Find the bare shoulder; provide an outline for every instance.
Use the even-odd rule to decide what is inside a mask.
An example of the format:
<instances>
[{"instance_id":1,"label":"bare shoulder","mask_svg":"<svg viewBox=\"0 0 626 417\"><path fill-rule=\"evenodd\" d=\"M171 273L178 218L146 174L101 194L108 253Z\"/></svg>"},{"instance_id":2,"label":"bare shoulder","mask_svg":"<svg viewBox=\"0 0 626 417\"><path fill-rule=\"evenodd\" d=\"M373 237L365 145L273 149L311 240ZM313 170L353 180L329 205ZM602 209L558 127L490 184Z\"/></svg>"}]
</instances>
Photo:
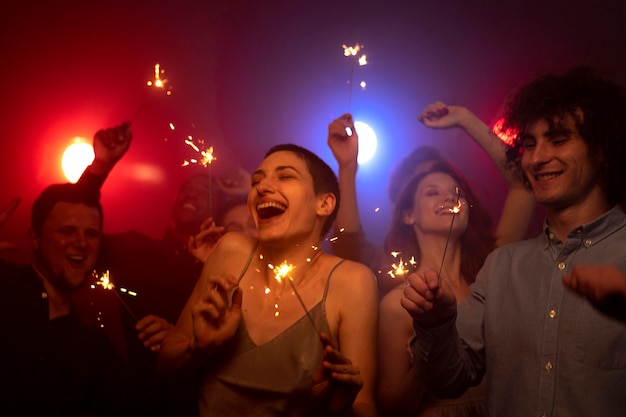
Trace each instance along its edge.
<instances>
[{"instance_id":1,"label":"bare shoulder","mask_svg":"<svg viewBox=\"0 0 626 417\"><path fill-rule=\"evenodd\" d=\"M215 267L219 265L232 264L236 265L247 259L254 249L257 243L256 239L239 232L230 232L223 235L206 261L205 266Z\"/></svg>"},{"instance_id":2,"label":"bare shoulder","mask_svg":"<svg viewBox=\"0 0 626 417\"><path fill-rule=\"evenodd\" d=\"M336 267L332 274L331 285L333 290L341 294L349 294L353 297L356 295L364 296L373 295L377 298L378 294L376 279L370 268L358 262L347 260L334 256L330 256L330 260Z\"/></svg>"},{"instance_id":3,"label":"bare shoulder","mask_svg":"<svg viewBox=\"0 0 626 417\"><path fill-rule=\"evenodd\" d=\"M404 286L402 285L398 285L389 291L380 301L380 309L381 315L399 317L403 317L408 315L408 314L401 304L401 300L403 296Z\"/></svg>"},{"instance_id":4,"label":"bare shoulder","mask_svg":"<svg viewBox=\"0 0 626 417\"><path fill-rule=\"evenodd\" d=\"M250 252L256 244L256 239L242 233L236 232L230 232L223 235L218 242L215 248L214 253L222 255L228 254L230 252Z\"/></svg>"}]
</instances>

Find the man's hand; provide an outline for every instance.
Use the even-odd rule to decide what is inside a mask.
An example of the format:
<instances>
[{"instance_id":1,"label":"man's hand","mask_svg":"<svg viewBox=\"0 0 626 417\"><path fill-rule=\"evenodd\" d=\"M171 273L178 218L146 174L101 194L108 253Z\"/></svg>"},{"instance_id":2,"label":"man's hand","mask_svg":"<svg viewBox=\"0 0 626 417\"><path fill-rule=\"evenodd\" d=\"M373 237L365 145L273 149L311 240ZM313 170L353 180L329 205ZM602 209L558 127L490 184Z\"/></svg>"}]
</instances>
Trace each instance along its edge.
<instances>
[{"instance_id":1,"label":"man's hand","mask_svg":"<svg viewBox=\"0 0 626 417\"><path fill-rule=\"evenodd\" d=\"M565 286L575 291L586 298L599 310L603 313L626 322L626 275L614 265L578 265L573 267L571 272L563 276L563 282Z\"/></svg>"},{"instance_id":2,"label":"man's hand","mask_svg":"<svg viewBox=\"0 0 626 417\"><path fill-rule=\"evenodd\" d=\"M159 352L163 341L169 332L174 326L166 320L160 317L153 315L148 315L137 322L135 328L138 332L138 336L145 346L154 352Z\"/></svg>"},{"instance_id":3,"label":"man's hand","mask_svg":"<svg viewBox=\"0 0 626 417\"><path fill-rule=\"evenodd\" d=\"M129 148L132 137L131 125L130 122L125 122L120 125L105 129L100 130L94 135L93 144L95 157L90 169L93 174L100 175L107 175L113 167L126 152Z\"/></svg>"},{"instance_id":4,"label":"man's hand","mask_svg":"<svg viewBox=\"0 0 626 417\"><path fill-rule=\"evenodd\" d=\"M413 273L407 279L407 285L404 291L401 301L402 306L408 311L416 325L426 328L430 328L438 326L455 315L457 305L455 296L448 284L444 281L440 281L437 272L431 269L426 269L423 274Z\"/></svg>"}]
</instances>

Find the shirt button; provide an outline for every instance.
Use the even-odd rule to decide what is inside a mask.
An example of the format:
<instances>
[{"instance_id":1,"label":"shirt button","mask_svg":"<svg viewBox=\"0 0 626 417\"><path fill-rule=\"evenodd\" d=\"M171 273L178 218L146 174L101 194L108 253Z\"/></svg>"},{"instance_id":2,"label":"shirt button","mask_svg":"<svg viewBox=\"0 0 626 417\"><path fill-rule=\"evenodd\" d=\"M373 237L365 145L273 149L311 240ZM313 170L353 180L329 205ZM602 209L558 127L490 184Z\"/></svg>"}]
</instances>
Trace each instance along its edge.
<instances>
[{"instance_id":1,"label":"shirt button","mask_svg":"<svg viewBox=\"0 0 626 417\"><path fill-rule=\"evenodd\" d=\"M41 294L41 298L43 299L47 299L48 295L46 292L42 292Z\"/></svg>"},{"instance_id":2,"label":"shirt button","mask_svg":"<svg viewBox=\"0 0 626 417\"><path fill-rule=\"evenodd\" d=\"M557 265L557 266L559 270L564 270L566 266L565 263L561 262Z\"/></svg>"},{"instance_id":3,"label":"shirt button","mask_svg":"<svg viewBox=\"0 0 626 417\"><path fill-rule=\"evenodd\" d=\"M551 318L555 318L557 313L556 312L553 308L551 311L550 309L549 316Z\"/></svg>"},{"instance_id":4,"label":"shirt button","mask_svg":"<svg viewBox=\"0 0 626 417\"><path fill-rule=\"evenodd\" d=\"M544 367L547 371L551 371L553 368L553 364L552 366L551 362L547 362Z\"/></svg>"},{"instance_id":5,"label":"shirt button","mask_svg":"<svg viewBox=\"0 0 626 417\"><path fill-rule=\"evenodd\" d=\"M585 239L584 244L587 248L588 247L592 245L592 240L590 239Z\"/></svg>"}]
</instances>

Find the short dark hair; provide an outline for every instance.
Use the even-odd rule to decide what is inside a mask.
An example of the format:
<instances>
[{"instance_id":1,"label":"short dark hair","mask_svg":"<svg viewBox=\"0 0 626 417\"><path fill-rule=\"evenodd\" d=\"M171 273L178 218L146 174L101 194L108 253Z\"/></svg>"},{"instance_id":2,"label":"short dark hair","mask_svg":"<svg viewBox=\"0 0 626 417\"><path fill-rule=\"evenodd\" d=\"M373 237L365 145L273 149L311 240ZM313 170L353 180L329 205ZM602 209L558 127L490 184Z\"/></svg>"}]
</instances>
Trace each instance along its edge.
<instances>
[{"instance_id":1,"label":"short dark hair","mask_svg":"<svg viewBox=\"0 0 626 417\"><path fill-rule=\"evenodd\" d=\"M280 144L274 146L267 151L265 158L274 153L281 151L286 151L294 153L305 162L310 173L313 179L313 185L315 194L331 193L335 195L336 203L334 210L328 217L325 222L322 231L322 236L325 236L330 230L336 218L340 202L340 194L337 176L327 163L314 153L307 149L298 145L292 144Z\"/></svg>"},{"instance_id":2,"label":"short dark hair","mask_svg":"<svg viewBox=\"0 0 626 417\"><path fill-rule=\"evenodd\" d=\"M626 169L624 163L626 159L626 93L622 87L602 76L593 68L586 66L580 66L560 74L551 73L540 76L519 89L506 105L505 122L503 128L515 132L513 143L507 154L508 163L520 169L524 131L531 124L543 119L552 125L556 124L565 116L573 117L579 133L588 144L591 156L599 157L600 180L608 201L613 204L623 202L626 197Z\"/></svg>"},{"instance_id":3,"label":"short dark hair","mask_svg":"<svg viewBox=\"0 0 626 417\"><path fill-rule=\"evenodd\" d=\"M101 226L103 219L103 210L100 201L100 194L98 190L92 190L79 184L67 183L61 183L59 184L53 184L45 188L36 199L33 204L31 216L31 223L32 229L36 236L40 236L43 230L43 226L54 206L60 202L64 202L78 204L83 204L97 209L100 215L100 220Z\"/></svg>"}]
</instances>

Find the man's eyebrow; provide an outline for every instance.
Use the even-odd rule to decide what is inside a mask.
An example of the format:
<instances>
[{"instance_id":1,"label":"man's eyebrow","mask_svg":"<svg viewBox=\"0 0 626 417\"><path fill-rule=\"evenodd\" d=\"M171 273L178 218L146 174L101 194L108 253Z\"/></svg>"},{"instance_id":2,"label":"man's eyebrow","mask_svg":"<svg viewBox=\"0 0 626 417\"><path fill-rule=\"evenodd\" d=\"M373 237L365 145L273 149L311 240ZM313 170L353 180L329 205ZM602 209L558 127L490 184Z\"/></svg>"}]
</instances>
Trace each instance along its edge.
<instances>
[{"instance_id":1,"label":"man's eyebrow","mask_svg":"<svg viewBox=\"0 0 626 417\"><path fill-rule=\"evenodd\" d=\"M573 130L566 127L558 126L553 127L555 128L550 128L545 134L546 136L551 137L563 135L569 135L573 134Z\"/></svg>"}]
</instances>

